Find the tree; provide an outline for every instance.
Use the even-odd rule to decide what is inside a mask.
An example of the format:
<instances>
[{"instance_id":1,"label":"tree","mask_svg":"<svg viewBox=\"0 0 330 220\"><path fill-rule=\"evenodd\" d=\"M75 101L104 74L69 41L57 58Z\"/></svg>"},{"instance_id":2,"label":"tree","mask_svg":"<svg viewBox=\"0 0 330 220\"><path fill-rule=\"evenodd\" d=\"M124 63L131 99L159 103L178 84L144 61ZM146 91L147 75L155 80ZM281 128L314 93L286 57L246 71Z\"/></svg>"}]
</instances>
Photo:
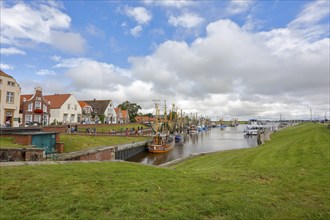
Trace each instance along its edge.
<instances>
[{"instance_id":1,"label":"tree","mask_svg":"<svg viewBox=\"0 0 330 220\"><path fill-rule=\"evenodd\" d=\"M151 113L146 113L148 114L144 114L143 116L147 116L148 117L153 118L153 114Z\"/></svg>"},{"instance_id":2,"label":"tree","mask_svg":"<svg viewBox=\"0 0 330 220\"><path fill-rule=\"evenodd\" d=\"M141 106L135 103L131 103L128 101L127 101L117 106L122 110L127 110L128 112L129 118L131 122L135 122L136 121L135 118L138 114L138 110L143 108L139 107Z\"/></svg>"}]
</instances>

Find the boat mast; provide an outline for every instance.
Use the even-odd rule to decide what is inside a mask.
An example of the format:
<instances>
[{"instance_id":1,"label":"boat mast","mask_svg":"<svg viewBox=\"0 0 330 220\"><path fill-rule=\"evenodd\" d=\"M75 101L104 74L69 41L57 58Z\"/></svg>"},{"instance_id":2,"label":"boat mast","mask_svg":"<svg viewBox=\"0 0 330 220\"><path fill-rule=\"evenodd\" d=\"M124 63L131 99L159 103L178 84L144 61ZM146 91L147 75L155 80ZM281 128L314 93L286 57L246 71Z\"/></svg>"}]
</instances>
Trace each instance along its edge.
<instances>
[{"instance_id":1,"label":"boat mast","mask_svg":"<svg viewBox=\"0 0 330 220\"><path fill-rule=\"evenodd\" d=\"M166 133L168 129L167 128L168 124L167 126L167 109L166 100L164 100L164 133Z\"/></svg>"}]
</instances>

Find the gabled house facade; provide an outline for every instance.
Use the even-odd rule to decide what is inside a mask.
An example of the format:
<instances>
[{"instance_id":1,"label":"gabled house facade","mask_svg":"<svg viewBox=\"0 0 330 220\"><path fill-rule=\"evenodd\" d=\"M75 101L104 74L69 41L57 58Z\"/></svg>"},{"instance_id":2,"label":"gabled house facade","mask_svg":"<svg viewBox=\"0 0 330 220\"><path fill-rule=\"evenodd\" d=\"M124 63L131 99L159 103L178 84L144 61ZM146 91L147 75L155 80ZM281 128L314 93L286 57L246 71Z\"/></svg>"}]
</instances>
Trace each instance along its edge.
<instances>
[{"instance_id":1,"label":"gabled house facade","mask_svg":"<svg viewBox=\"0 0 330 220\"><path fill-rule=\"evenodd\" d=\"M121 110L121 108L117 108L119 107L115 108L115 109L117 116L118 123L129 123L129 118L128 111L126 110Z\"/></svg>"},{"instance_id":2,"label":"gabled house facade","mask_svg":"<svg viewBox=\"0 0 330 220\"><path fill-rule=\"evenodd\" d=\"M25 95L21 95L20 100L20 112L21 124L22 126L26 126L35 124L40 125L48 125L50 122L50 101L46 100L43 95L42 92L42 88L40 87L36 87L34 93L34 94Z\"/></svg>"},{"instance_id":3,"label":"gabled house facade","mask_svg":"<svg viewBox=\"0 0 330 220\"><path fill-rule=\"evenodd\" d=\"M61 123L63 124L76 123L80 123L81 119L82 110L77 100L74 95L70 94L57 94L53 95L48 95L44 96L46 100L50 101L51 104L50 109L50 123L55 124Z\"/></svg>"},{"instance_id":4,"label":"gabled house facade","mask_svg":"<svg viewBox=\"0 0 330 220\"><path fill-rule=\"evenodd\" d=\"M92 123L93 119L92 120L93 109L89 104L84 101L78 101L79 104L82 110L82 114L81 121L82 124L88 124Z\"/></svg>"},{"instance_id":5,"label":"gabled house facade","mask_svg":"<svg viewBox=\"0 0 330 220\"><path fill-rule=\"evenodd\" d=\"M84 102L91 106L92 110L92 121L96 123L102 123L113 124L117 123L117 117L113 104L111 100L99 100L93 99L95 100L85 100Z\"/></svg>"},{"instance_id":6,"label":"gabled house facade","mask_svg":"<svg viewBox=\"0 0 330 220\"><path fill-rule=\"evenodd\" d=\"M13 77L5 73L1 70L0 71L0 124L9 127L18 127L19 125L20 120L19 116L20 98L21 90L19 85Z\"/></svg>"}]
</instances>

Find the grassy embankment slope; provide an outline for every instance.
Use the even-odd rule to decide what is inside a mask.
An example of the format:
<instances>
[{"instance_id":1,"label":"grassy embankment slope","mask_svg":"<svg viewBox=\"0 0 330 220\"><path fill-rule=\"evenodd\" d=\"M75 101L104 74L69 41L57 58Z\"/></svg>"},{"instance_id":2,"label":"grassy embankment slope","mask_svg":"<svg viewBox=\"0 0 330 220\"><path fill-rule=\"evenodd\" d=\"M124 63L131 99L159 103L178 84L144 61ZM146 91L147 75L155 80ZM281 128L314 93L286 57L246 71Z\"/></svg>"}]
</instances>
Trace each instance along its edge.
<instances>
[{"instance_id":1,"label":"grassy embankment slope","mask_svg":"<svg viewBox=\"0 0 330 220\"><path fill-rule=\"evenodd\" d=\"M95 135L97 136L91 135L87 136L83 135L74 135L60 134L60 141L64 143L64 153L86 150L101 146L114 146L124 144L128 144L134 142L140 142L145 141L150 139L152 137L136 136L101 136ZM0 142L0 148L30 148L32 146L15 144L13 137L1 137Z\"/></svg>"},{"instance_id":2,"label":"grassy embankment slope","mask_svg":"<svg viewBox=\"0 0 330 220\"><path fill-rule=\"evenodd\" d=\"M330 213L329 145L330 131L323 126L311 124L305 124L289 128L274 134L271 141L257 148L234 150L197 157L170 168L161 168L130 163L79 163L60 165L1 167L0 214L0 219L22 219L26 218L35 219L62 219L69 218L92 219L248 219L329 219Z\"/></svg>"}]
</instances>

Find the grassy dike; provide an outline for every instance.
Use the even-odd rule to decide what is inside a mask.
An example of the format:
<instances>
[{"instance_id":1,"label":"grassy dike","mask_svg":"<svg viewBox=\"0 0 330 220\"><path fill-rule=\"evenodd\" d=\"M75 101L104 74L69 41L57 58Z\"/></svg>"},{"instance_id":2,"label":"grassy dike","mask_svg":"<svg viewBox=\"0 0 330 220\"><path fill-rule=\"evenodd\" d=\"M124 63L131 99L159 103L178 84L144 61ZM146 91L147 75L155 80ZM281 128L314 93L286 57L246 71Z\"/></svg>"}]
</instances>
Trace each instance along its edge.
<instances>
[{"instance_id":1,"label":"grassy dike","mask_svg":"<svg viewBox=\"0 0 330 220\"><path fill-rule=\"evenodd\" d=\"M329 156L330 130L321 125L309 124L303 124L288 128L272 135L272 141L257 148L234 150L210 154L190 159L169 168L164 168L131 163L127 162L79 163L51 165L8 167L1 167L0 174L1 187L0 192L0 219L330 219L330 195Z\"/></svg>"}]
</instances>

